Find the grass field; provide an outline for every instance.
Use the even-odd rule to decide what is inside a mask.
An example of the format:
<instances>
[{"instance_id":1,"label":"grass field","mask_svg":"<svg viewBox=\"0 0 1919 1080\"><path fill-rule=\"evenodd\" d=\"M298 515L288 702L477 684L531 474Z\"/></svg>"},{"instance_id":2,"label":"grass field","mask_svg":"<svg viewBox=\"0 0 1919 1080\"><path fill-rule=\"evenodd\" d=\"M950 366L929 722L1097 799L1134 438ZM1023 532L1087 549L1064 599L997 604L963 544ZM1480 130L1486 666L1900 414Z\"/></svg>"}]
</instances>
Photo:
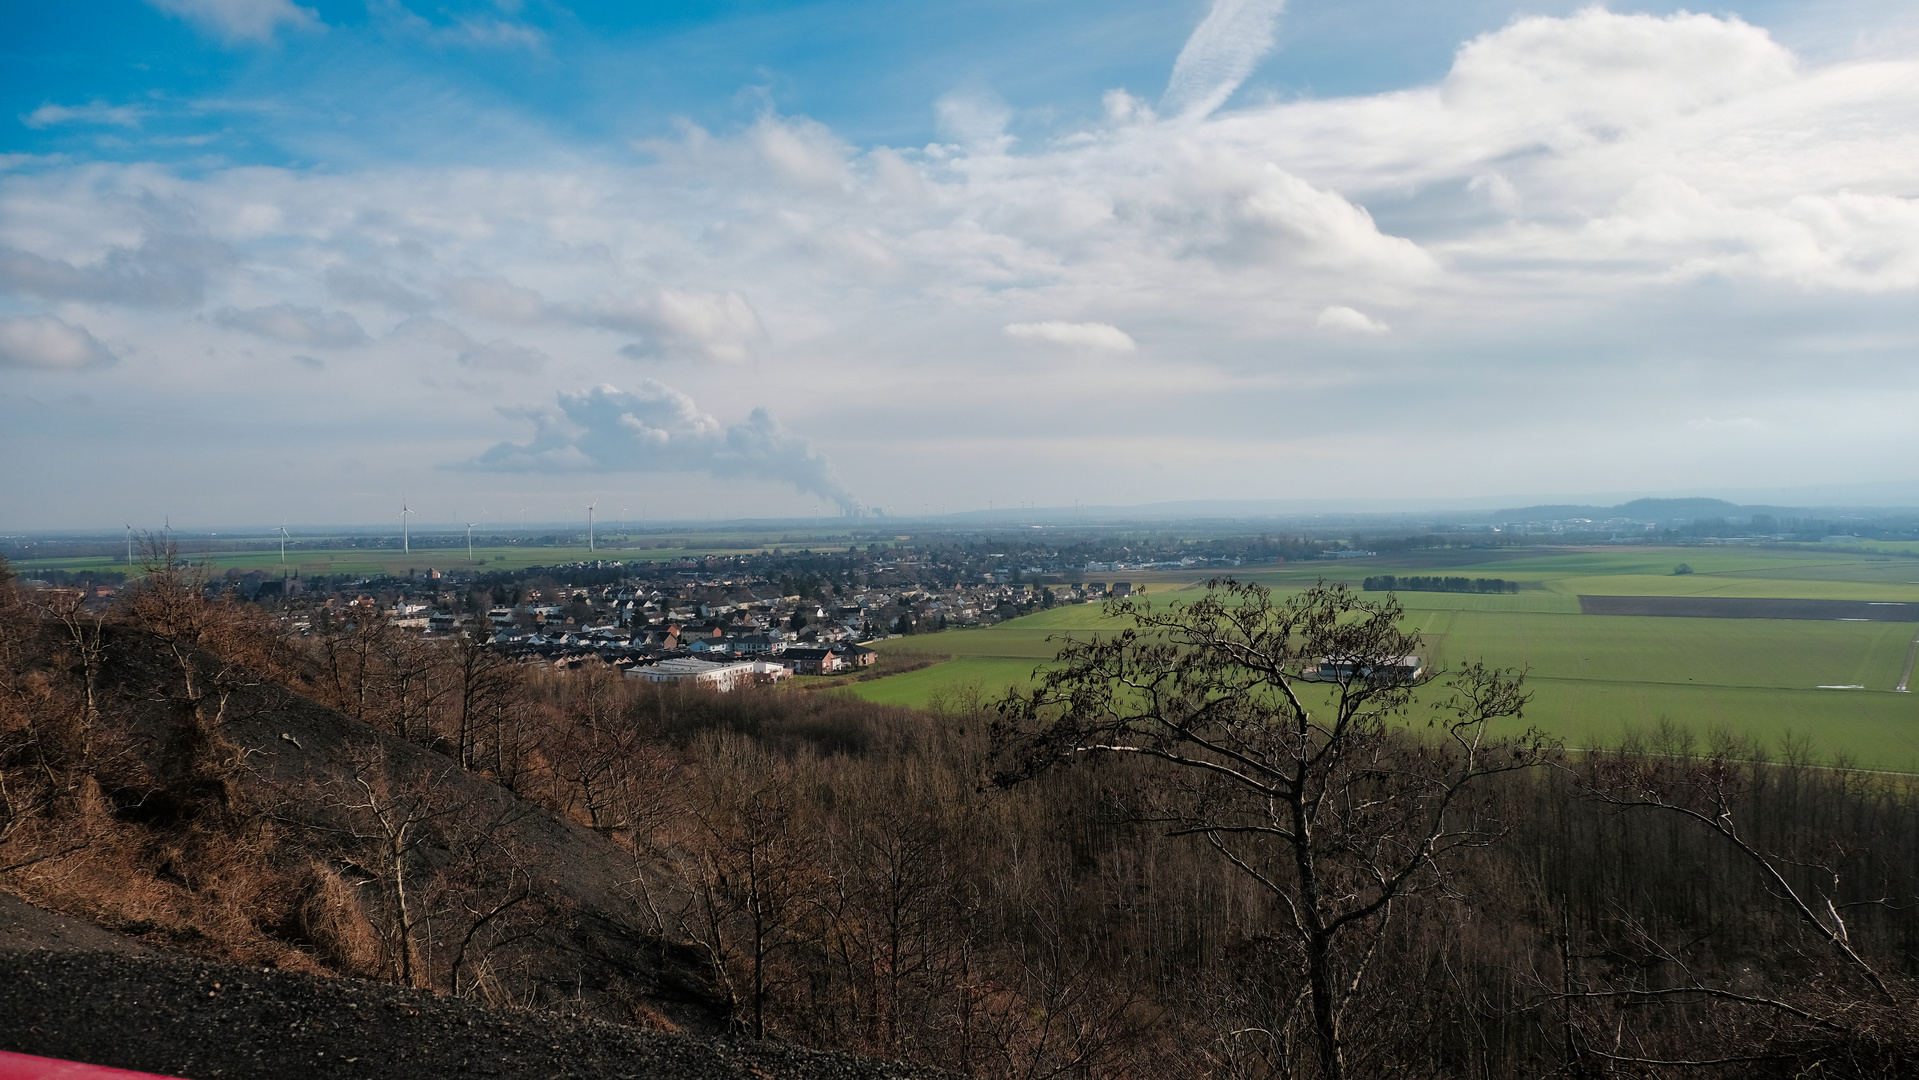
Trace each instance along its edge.
<instances>
[{"instance_id":1,"label":"grass field","mask_svg":"<svg viewBox=\"0 0 1919 1080\"><path fill-rule=\"evenodd\" d=\"M1477 561L1449 552L1442 568L1423 558L1286 566L1240 575L1283 592L1304 587L1321 578L1354 582L1372 574L1436 573L1526 581L1536 587L1514 594L1400 593L1408 627L1422 633L1426 655L1442 666L1473 659L1526 668L1534 700L1525 718L1576 746L1612 745L1631 727L1649 729L1666 717L1702 733L1716 726L1748 734L1774 749L1789 732L1805 737L1829 760L1844 757L1873 768L1919 772L1919 695L1893 693L1916 629L1909 623L1580 615L1578 595L1688 595L1823 599L1919 600L1919 560L1840 553L1685 548L1673 550L1488 552ZM869 700L915 706L976 688L990 700L1056 654L1060 634L1083 636L1107 626L1095 604L1045 611L989 628L892 639L877 645L881 650L951 655L955 660L850 688ZM1200 596L1195 574L1134 575L1156 603ZM1676 576L1671 569L1683 561L1695 572Z\"/></svg>"},{"instance_id":2,"label":"grass field","mask_svg":"<svg viewBox=\"0 0 1919 1080\"><path fill-rule=\"evenodd\" d=\"M586 546L474 546L471 562L464 543L456 547L424 548L416 545L410 552L353 549L311 551L289 550L283 564L279 551L203 552L183 551L181 556L195 565L204 565L215 572L260 570L276 575L285 570L303 575L398 575L413 571L425 573L429 568L510 570L596 560L652 561L758 552L759 548L745 549L701 547L685 548L624 548L605 543L590 551ZM28 577L43 570L127 570L125 558L81 558L23 560L12 565L15 572Z\"/></svg>"}]
</instances>

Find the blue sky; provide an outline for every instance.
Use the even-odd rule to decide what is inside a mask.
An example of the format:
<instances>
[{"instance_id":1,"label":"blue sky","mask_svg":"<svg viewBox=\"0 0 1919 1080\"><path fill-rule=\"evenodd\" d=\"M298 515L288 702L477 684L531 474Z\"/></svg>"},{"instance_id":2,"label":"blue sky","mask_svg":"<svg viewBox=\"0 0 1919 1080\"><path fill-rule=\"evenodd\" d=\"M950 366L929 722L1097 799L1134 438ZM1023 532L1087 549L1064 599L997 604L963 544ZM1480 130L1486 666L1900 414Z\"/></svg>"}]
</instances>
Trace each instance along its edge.
<instances>
[{"instance_id":1,"label":"blue sky","mask_svg":"<svg viewBox=\"0 0 1919 1080\"><path fill-rule=\"evenodd\" d=\"M1919 282L1919 15L1894 2L1747 3L1690 13L1668 4L1357 1L592 4L134 0L93 5L6 5L0 21L0 529L108 525L169 515L175 522L376 521L403 492L440 520L602 499L670 516L809 514L814 505L925 509L1189 498L1506 497L1912 482L1915 295Z\"/></svg>"}]
</instances>

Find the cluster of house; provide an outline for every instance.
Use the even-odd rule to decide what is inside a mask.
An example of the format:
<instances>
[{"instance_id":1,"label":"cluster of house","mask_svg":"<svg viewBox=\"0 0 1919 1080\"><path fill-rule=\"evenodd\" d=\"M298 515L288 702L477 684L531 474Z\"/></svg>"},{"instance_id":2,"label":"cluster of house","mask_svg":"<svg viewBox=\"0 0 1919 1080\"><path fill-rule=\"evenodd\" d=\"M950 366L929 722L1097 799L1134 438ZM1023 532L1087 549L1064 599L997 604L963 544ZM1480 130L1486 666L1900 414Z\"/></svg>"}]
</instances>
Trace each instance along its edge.
<instances>
[{"instance_id":1,"label":"cluster of house","mask_svg":"<svg viewBox=\"0 0 1919 1080\"><path fill-rule=\"evenodd\" d=\"M773 682L795 675L829 675L876 663L877 653L861 644L899 634L994 623L1046 604L1091 602L1132 592L1129 582L1051 587L1000 583L948 588L902 587L845 593L830 602L758 595L751 581L695 581L662 589L646 583L565 587L527 594L524 604L491 608L483 617L451 612L457 593L397 598L380 605L368 594L345 602L348 607L381 606L395 626L437 634L468 634L521 661L574 669L590 665L613 666L631 677L660 682L688 681L727 690L747 682Z\"/></svg>"},{"instance_id":2,"label":"cluster of house","mask_svg":"<svg viewBox=\"0 0 1919 1080\"><path fill-rule=\"evenodd\" d=\"M795 675L826 675L873 664L878 654L857 642L885 636L866 624L863 609L796 604L790 600L692 604L677 609L664 594L631 587L606 587L596 590L570 590L570 604L533 605L523 609L495 608L487 613L489 640L494 647L521 658L575 668L590 658L624 670L626 676L660 682L691 682L726 691L746 682L773 682ZM588 616L583 620L568 617L568 610Z\"/></svg>"},{"instance_id":3,"label":"cluster of house","mask_svg":"<svg viewBox=\"0 0 1919 1080\"><path fill-rule=\"evenodd\" d=\"M689 601L635 585L562 589L551 597L534 594L524 606L489 609L483 620L401 600L386 612L398 627L438 634L479 634L489 645L519 660L575 669L588 664L611 666L631 677L661 682L687 681L727 691L747 682L772 682L795 675L825 675L871 665L878 655L857 642L887 635L874 632L861 605L807 604L794 597L739 602Z\"/></svg>"}]
</instances>

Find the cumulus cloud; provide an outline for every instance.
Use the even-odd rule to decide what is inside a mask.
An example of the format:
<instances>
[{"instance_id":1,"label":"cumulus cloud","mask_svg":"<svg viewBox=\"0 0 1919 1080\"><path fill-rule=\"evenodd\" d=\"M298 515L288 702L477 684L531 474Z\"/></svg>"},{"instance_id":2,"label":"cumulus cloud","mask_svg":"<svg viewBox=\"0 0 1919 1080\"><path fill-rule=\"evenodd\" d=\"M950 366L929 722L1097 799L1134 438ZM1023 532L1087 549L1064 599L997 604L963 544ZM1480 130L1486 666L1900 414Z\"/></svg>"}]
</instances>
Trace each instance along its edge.
<instances>
[{"instance_id":1,"label":"cumulus cloud","mask_svg":"<svg viewBox=\"0 0 1919 1080\"><path fill-rule=\"evenodd\" d=\"M501 442L475 458L449 466L453 469L494 472L697 472L721 478L777 481L833 501L845 514L858 512L858 500L837 476L827 458L811 441L787 430L764 408L755 409L746 421L728 426L700 410L690 396L653 380L645 380L632 392L605 384L583 392L561 392L552 410L508 410L507 415L531 421L537 430L528 443Z\"/></svg>"},{"instance_id":2,"label":"cumulus cloud","mask_svg":"<svg viewBox=\"0 0 1919 1080\"><path fill-rule=\"evenodd\" d=\"M1317 329L1339 333L1353 333L1367 335L1380 335L1388 333L1390 329L1387 325L1349 306L1336 305L1327 307L1320 312L1314 324Z\"/></svg>"},{"instance_id":3,"label":"cumulus cloud","mask_svg":"<svg viewBox=\"0 0 1919 1080\"><path fill-rule=\"evenodd\" d=\"M764 115L729 133L687 128L628 163L588 154L469 155L450 165L424 154L366 167L279 168L35 160L0 173L0 289L15 295L99 305L254 305L221 294L231 264L293 304L348 309L370 327L380 308L414 317L371 350L400 362L411 342L432 342L436 363L476 378L493 339L540 352L557 386L591 386L623 355L695 364L702 403L731 418L766 400L788 413L830 400L848 439L883 440L903 472L957 477L984 498L1003 470L943 473L961 440L1032 422L1020 404L1104 366L1102 409L1145 398L1183 447L1265 437L1261 420L1221 421L1220 400L1269 416L1281 386L1303 410L1330 417L1338 401L1312 388L1357 373L1324 361L1344 339L1412 384L1443 370L1451 388L1480 384L1527 404L1634 381L1591 379L1593 368L1676 358L1666 373L1723 388L1758 365L1840 357L1848 375L1795 391L1836 402L1843 386L1894 385L1914 337L1904 304L1919 278L1919 51L1808 62L1735 18L1619 14L1597 9L1562 18L1525 18L1462 45L1447 76L1382 93L1211 108L1196 90L1160 114L1120 92L1086 126L1016 143L1006 137L1006 110L981 94L944 100L939 144L898 148L857 146L808 120ZM1151 326L1155 364L1113 363L1094 339L1038 329L1060 315ZM115 333L192 364L202 345L176 315L115 311ZM557 436L519 449L562 456L591 444ZM1054 364L1020 364L1016 343L1061 350ZM1629 406L1591 401L1591 423L1617 425ZM749 382L711 362L769 359ZM1770 416L1757 399L1717 414ZM1776 453L1820 451L1781 434ZM1228 64L1201 88L1237 85ZM1348 434L1328 431L1319 447L1332 455ZM899 402L933 398L941 408L902 411ZM326 371L347 399L350 373Z\"/></svg>"},{"instance_id":4,"label":"cumulus cloud","mask_svg":"<svg viewBox=\"0 0 1919 1080\"><path fill-rule=\"evenodd\" d=\"M774 116L762 116L747 135L764 160L778 176L798 186L823 190L834 190L849 185L852 179L847 164L849 149L823 125L813 121L785 122Z\"/></svg>"},{"instance_id":5,"label":"cumulus cloud","mask_svg":"<svg viewBox=\"0 0 1919 1080\"><path fill-rule=\"evenodd\" d=\"M264 43L271 41L282 25L303 29L321 27L317 12L285 0L147 0L153 7L185 20L200 29L233 44L248 42Z\"/></svg>"},{"instance_id":6,"label":"cumulus cloud","mask_svg":"<svg viewBox=\"0 0 1919 1080\"><path fill-rule=\"evenodd\" d=\"M1185 242L1191 250L1230 264L1273 262L1301 266L1368 270L1403 278L1427 277L1439 268L1432 256L1413 241L1382 232L1368 211L1335 192L1321 189L1271 163L1253 161L1237 155L1217 153L1191 155L1182 165L1180 193L1185 197L1191 218Z\"/></svg>"},{"instance_id":7,"label":"cumulus cloud","mask_svg":"<svg viewBox=\"0 0 1919 1080\"><path fill-rule=\"evenodd\" d=\"M652 335L671 351L689 352L719 362L740 362L751 358L755 344L764 337L764 329L754 308L737 292L720 293L698 290L664 289L648 294L602 295L573 314L596 326Z\"/></svg>"},{"instance_id":8,"label":"cumulus cloud","mask_svg":"<svg viewBox=\"0 0 1919 1080\"><path fill-rule=\"evenodd\" d=\"M116 358L82 326L71 325L56 317L43 315L18 317L0 320L0 367L72 370L111 364Z\"/></svg>"},{"instance_id":9,"label":"cumulus cloud","mask_svg":"<svg viewBox=\"0 0 1919 1080\"><path fill-rule=\"evenodd\" d=\"M1796 77L1795 58L1761 29L1738 20L1682 13L1671 17L1616 14L1595 6L1568 18L1528 17L1465 44L1441 87L1442 101L1457 111L1494 115L1560 147L1619 136L1648 124L1698 112L1732 99L1781 86Z\"/></svg>"},{"instance_id":10,"label":"cumulus cloud","mask_svg":"<svg viewBox=\"0 0 1919 1080\"><path fill-rule=\"evenodd\" d=\"M1125 353L1136 351L1136 342L1130 335L1110 324L1093 322L1079 323L1060 321L1047 321L1035 323L1017 323L1004 326L1006 335L1022 340L1088 350Z\"/></svg>"},{"instance_id":11,"label":"cumulus cloud","mask_svg":"<svg viewBox=\"0 0 1919 1080\"><path fill-rule=\"evenodd\" d=\"M1284 0L1214 0L1213 6L1185 44L1177 58L1162 100L1163 112L1196 119L1212 112L1225 102L1273 47L1276 22L1284 6Z\"/></svg>"},{"instance_id":12,"label":"cumulus cloud","mask_svg":"<svg viewBox=\"0 0 1919 1080\"><path fill-rule=\"evenodd\" d=\"M943 95L935 104L937 127L943 136L980 151L999 154L1011 146L1011 138L1004 133L1011 119L1011 111L994 96L978 92L956 93Z\"/></svg>"},{"instance_id":13,"label":"cumulus cloud","mask_svg":"<svg viewBox=\"0 0 1919 1080\"><path fill-rule=\"evenodd\" d=\"M290 344L325 347L348 347L366 344L370 340L353 316L342 312L334 312L283 302L273 305L250 309L222 308L212 314L213 321L219 324Z\"/></svg>"}]
</instances>

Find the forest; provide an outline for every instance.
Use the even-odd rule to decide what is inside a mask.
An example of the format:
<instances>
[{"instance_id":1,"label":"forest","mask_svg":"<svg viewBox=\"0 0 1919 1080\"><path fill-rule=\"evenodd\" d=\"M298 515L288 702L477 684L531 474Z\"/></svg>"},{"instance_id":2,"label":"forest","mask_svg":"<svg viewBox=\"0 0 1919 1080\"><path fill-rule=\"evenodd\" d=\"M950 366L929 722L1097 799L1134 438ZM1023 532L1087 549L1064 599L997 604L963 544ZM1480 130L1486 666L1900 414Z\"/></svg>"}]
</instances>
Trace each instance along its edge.
<instances>
[{"instance_id":1,"label":"forest","mask_svg":"<svg viewBox=\"0 0 1919 1080\"><path fill-rule=\"evenodd\" d=\"M1892 1077L1919 1073L1919 785L1813 758L1802 742L1768 746L1658 716L1606 751L1568 752L1524 727L1524 678L1467 664L1446 674L1442 710L1415 709L1408 685L1362 666L1338 686L1297 686L1292 673L1326 655L1395 656L1410 652L1392 603L1339 587L1282 599L1226 581L1192 604L1149 612L1115 604L1114 632L1064 645L1060 665L1023 696L996 701L960 694L915 711L781 686L714 694L582 670L516 665L469 641L404 633L370 610L318 621L301 637L236 598L210 600L192 572L159 553L107 611L59 589L19 589L0 566L0 890L203 956L399 983L510 1006L573 1009L660 1029L713 1030L924 1063L979 1077L1761 1076Z\"/></svg>"}]
</instances>

